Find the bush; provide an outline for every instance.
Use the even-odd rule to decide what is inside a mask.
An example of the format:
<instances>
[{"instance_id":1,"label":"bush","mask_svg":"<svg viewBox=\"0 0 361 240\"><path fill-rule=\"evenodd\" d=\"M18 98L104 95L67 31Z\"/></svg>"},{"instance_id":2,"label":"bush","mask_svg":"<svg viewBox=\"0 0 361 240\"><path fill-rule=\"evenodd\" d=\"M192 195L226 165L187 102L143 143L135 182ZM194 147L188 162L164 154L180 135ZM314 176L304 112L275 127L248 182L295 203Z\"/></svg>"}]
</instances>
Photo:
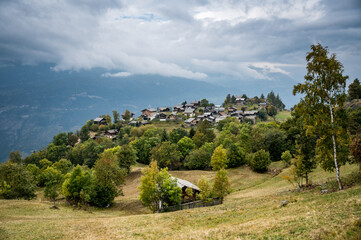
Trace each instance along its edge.
<instances>
[{"instance_id":1,"label":"bush","mask_svg":"<svg viewBox=\"0 0 361 240\"><path fill-rule=\"evenodd\" d=\"M0 197L7 199L18 199L22 198L28 200L32 199L32 198L36 197L35 192L35 185L32 180L32 176L26 169L24 166L25 165L8 162L4 164L0 164Z\"/></svg>"},{"instance_id":2,"label":"bush","mask_svg":"<svg viewBox=\"0 0 361 240\"><path fill-rule=\"evenodd\" d=\"M292 156L289 150L288 150L284 152L283 152L281 156L282 161L288 166L291 164Z\"/></svg>"},{"instance_id":3,"label":"bush","mask_svg":"<svg viewBox=\"0 0 361 240\"><path fill-rule=\"evenodd\" d=\"M250 167L256 172L266 172L271 162L269 152L267 152L264 150L260 150L253 154L253 155L250 161Z\"/></svg>"}]
</instances>

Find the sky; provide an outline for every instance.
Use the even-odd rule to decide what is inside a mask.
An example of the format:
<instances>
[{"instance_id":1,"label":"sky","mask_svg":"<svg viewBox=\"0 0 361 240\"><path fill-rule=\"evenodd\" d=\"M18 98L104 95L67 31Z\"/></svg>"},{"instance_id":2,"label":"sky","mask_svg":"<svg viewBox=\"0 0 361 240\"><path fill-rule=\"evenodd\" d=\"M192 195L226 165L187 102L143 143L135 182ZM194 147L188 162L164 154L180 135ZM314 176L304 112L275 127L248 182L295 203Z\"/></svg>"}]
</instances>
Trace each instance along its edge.
<instances>
[{"instance_id":1,"label":"sky","mask_svg":"<svg viewBox=\"0 0 361 240\"><path fill-rule=\"evenodd\" d=\"M219 84L247 82L255 85L266 82L271 86L275 83L291 85L303 80L306 64L305 57L312 44L320 43L330 49L344 65L346 74L350 76L350 80L361 76L361 0L248 0L238 1L174 0L163 1L139 0L126 1L118 0L30 0L1 0L0 5L0 67L5 68L13 64L34 65L51 62L53 71L76 71L102 68L105 72L99 77L106 78L128 78L134 75L156 75L192 79Z\"/></svg>"}]
</instances>

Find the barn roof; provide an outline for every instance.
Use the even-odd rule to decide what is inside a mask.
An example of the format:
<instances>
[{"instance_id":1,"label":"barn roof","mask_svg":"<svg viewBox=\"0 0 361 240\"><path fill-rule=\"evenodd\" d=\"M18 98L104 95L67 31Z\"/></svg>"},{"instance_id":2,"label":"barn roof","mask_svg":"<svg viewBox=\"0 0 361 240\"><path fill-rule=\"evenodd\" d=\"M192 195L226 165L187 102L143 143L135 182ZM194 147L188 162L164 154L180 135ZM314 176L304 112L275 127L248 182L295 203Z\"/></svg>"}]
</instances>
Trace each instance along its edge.
<instances>
[{"instance_id":1,"label":"barn roof","mask_svg":"<svg viewBox=\"0 0 361 240\"><path fill-rule=\"evenodd\" d=\"M172 176L173 180L175 178L177 181L177 186L181 188L186 187L194 189L200 191L200 190L197 186L193 184L188 181L181 179L173 177Z\"/></svg>"}]
</instances>

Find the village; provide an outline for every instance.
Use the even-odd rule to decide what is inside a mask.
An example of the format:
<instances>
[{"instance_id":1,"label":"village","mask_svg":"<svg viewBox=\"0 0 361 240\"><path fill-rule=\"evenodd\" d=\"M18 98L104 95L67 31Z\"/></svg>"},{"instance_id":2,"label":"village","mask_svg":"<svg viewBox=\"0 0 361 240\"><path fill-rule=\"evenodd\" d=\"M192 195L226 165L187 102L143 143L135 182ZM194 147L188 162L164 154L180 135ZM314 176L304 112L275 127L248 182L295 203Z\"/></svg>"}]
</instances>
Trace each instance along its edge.
<instances>
[{"instance_id":1,"label":"village","mask_svg":"<svg viewBox=\"0 0 361 240\"><path fill-rule=\"evenodd\" d=\"M130 125L135 127L151 124L154 122L176 122L180 123L183 122L184 128L193 127L203 121L208 121L212 126L216 126L221 121L229 117L238 119L241 123L244 122L254 124L260 119L260 112L266 113L267 106L272 106L272 104L265 101L264 99L256 97L248 99L245 95L240 96L234 96L234 102L231 104L216 105L212 103L208 103L208 100L204 99L200 101L195 100L188 103L186 101L181 104L175 105L173 107L166 107L148 108L141 110L141 114L135 118L135 113L128 112L128 114L125 112L121 114L122 118L120 121L126 122ZM104 137L112 139L116 138L118 133L118 129L109 129L104 131L102 135L93 136L93 139ZM94 118L93 124L100 126L109 124L104 116ZM202 101L207 103L202 105Z\"/></svg>"}]
</instances>

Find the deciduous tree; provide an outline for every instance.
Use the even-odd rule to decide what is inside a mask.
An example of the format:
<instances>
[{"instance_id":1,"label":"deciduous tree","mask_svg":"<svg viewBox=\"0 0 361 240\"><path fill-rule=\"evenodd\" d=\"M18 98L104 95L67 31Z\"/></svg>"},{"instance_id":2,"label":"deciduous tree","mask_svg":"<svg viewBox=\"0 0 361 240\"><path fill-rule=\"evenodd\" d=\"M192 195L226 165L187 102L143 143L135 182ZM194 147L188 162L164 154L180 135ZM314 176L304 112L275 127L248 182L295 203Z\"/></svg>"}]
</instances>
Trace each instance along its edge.
<instances>
[{"instance_id":1,"label":"deciduous tree","mask_svg":"<svg viewBox=\"0 0 361 240\"><path fill-rule=\"evenodd\" d=\"M306 55L307 65L307 73L305 77L305 83L301 83L295 86L293 92L295 94L300 93L305 95L304 100L305 105L304 112L306 127L308 135L312 134L318 136L317 141L316 152L317 158L325 170L336 170L336 176L339 186L339 190L343 189L339 171L339 166L344 164L348 159L348 148L347 119L343 106L346 99L345 88L348 76L343 76L343 66L336 58L335 54L329 55L328 47L324 47L320 44L311 46L311 51Z\"/></svg>"}]
</instances>

